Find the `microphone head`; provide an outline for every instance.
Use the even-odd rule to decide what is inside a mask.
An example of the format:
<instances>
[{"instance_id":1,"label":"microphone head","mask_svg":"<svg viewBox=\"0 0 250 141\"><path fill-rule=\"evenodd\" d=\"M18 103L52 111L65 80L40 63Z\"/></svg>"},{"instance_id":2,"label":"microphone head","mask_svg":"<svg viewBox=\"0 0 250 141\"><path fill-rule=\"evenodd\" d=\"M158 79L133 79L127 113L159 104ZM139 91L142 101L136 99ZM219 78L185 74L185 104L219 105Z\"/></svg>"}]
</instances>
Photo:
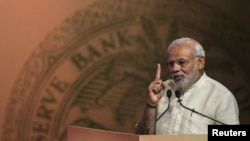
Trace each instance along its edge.
<instances>
[{"instance_id":1,"label":"microphone head","mask_svg":"<svg viewBox=\"0 0 250 141\"><path fill-rule=\"evenodd\" d=\"M179 99L181 95L179 90L176 90L175 93L176 97Z\"/></svg>"},{"instance_id":2,"label":"microphone head","mask_svg":"<svg viewBox=\"0 0 250 141\"><path fill-rule=\"evenodd\" d=\"M171 90L167 90L167 96L169 99L172 95L172 91Z\"/></svg>"}]
</instances>

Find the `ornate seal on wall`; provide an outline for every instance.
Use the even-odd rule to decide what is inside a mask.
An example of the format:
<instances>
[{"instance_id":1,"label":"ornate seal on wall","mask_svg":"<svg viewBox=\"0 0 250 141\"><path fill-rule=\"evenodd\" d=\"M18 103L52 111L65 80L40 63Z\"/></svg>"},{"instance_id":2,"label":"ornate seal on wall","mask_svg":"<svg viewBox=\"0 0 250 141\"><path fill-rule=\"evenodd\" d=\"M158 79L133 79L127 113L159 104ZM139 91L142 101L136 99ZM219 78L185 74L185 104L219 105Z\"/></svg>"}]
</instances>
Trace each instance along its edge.
<instances>
[{"instance_id":1,"label":"ornate seal on wall","mask_svg":"<svg viewBox=\"0 0 250 141\"><path fill-rule=\"evenodd\" d=\"M88 8L77 11L73 16L68 18L45 38L29 58L14 86L6 112L5 121L2 140L23 141L51 141L66 140L66 133L67 125L72 125L124 132L133 133L135 124L143 110L148 83L154 78L156 63L160 62L165 70L164 64L166 60L165 49L169 42L176 38L183 36L193 37L203 43L208 55L207 69L209 73L231 88L238 99L242 112L249 108L249 101L247 83L249 76L246 72L249 66L242 67L237 61L245 62L241 55L235 57L236 61L231 59L231 55L235 55L234 47L240 44L238 51L247 49L241 47L249 45L247 41L248 33L229 18L203 3L197 0L188 1L152 0L101 0L93 3ZM229 82L226 76L233 76L234 83ZM168 77L166 71L161 71L163 79ZM218 58L222 61L215 62ZM226 42L231 39L230 43Z\"/></svg>"}]
</instances>

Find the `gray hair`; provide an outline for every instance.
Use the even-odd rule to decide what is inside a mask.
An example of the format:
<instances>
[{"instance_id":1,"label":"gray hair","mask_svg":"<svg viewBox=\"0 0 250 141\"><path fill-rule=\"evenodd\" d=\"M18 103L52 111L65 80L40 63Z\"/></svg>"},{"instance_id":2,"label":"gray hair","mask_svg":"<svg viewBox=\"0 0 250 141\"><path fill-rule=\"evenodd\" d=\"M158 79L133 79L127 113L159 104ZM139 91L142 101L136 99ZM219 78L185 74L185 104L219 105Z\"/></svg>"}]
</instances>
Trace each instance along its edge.
<instances>
[{"instance_id":1,"label":"gray hair","mask_svg":"<svg viewBox=\"0 0 250 141\"><path fill-rule=\"evenodd\" d=\"M201 56L205 57L205 52L203 48L200 43L195 40L191 38L185 37L177 39L173 41L172 41L168 47L168 51L171 49L181 45L188 44L194 44L194 50L195 48L194 55L195 56Z\"/></svg>"}]
</instances>

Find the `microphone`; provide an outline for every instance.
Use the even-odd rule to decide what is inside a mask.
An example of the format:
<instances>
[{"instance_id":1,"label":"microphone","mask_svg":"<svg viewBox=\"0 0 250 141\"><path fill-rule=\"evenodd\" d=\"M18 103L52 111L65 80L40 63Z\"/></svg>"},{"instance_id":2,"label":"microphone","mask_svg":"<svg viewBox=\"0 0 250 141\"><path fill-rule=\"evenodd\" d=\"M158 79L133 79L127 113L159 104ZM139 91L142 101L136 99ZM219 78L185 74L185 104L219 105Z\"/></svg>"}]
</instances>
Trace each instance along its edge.
<instances>
[{"instance_id":1,"label":"microphone","mask_svg":"<svg viewBox=\"0 0 250 141\"><path fill-rule=\"evenodd\" d=\"M167 109L155 121L158 121L168 110L169 109L169 105L170 105L170 98L172 96L172 91L171 90L167 90L166 94L169 100ZM154 125L152 125L147 128L147 135L152 126L154 126ZM154 132L156 132L154 131ZM154 134L155 134L155 133Z\"/></svg>"},{"instance_id":2,"label":"microphone","mask_svg":"<svg viewBox=\"0 0 250 141\"><path fill-rule=\"evenodd\" d=\"M175 93L176 97L178 98L177 103L178 101L183 108L184 106L184 108L189 110L195 113L210 119L223 125L227 125L226 124L221 122L217 120L207 116L194 110L195 109L191 109L185 106L181 103L182 100L180 98L181 95L179 90L176 90Z\"/></svg>"},{"instance_id":3,"label":"microphone","mask_svg":"<svg viewBox=\"0 0 250 141\"><path fill-rule=\"evenodd\" d=\"M170 99L172 95L172 91L171 90L167 90L166 95L167 93L168 100L169 100L167 109L155 120L157 121L168 111L170 104Z\"/></svg>"}]
</instances>

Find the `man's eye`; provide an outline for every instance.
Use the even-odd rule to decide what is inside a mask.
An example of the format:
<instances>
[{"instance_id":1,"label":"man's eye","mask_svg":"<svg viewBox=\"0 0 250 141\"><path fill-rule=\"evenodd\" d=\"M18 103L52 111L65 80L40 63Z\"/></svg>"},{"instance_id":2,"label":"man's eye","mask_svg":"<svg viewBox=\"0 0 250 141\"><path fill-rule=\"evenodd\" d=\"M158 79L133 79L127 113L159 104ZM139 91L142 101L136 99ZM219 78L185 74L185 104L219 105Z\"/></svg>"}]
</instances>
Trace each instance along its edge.
<instances>
[{"instance_id":1,"label":"man's eye","mask_svg":"<svg viewBox=\"0 0 250 141\"><path fill-rule=\"evenodd\" d=\"M173 66L175 62L173 61L169 61L171 62L167 62L167 66Z\"/></svg>"},{"instance_id":2,"label":"man's eye","mask_svg":"<svg viewBox=\"0 0 250 141\"><path fill-rule=\"evenodd\" d=\"M180 66L182 67L186 65L188 62L189 61L185 60L181 59L182 60L171 61L167 62L167 66L173 67L175 63Z\"/></svg>"},{"instance_id":3,"label":"man's eye","mask_svg":"<svg viewBox=\"0 0 250 141\"><path fill-rule=\"evenodd\" d=\"M178 60L177 63L182 66L183 65L184 65L188 62L185 60Z\"/></svg>"}]
</instances>

